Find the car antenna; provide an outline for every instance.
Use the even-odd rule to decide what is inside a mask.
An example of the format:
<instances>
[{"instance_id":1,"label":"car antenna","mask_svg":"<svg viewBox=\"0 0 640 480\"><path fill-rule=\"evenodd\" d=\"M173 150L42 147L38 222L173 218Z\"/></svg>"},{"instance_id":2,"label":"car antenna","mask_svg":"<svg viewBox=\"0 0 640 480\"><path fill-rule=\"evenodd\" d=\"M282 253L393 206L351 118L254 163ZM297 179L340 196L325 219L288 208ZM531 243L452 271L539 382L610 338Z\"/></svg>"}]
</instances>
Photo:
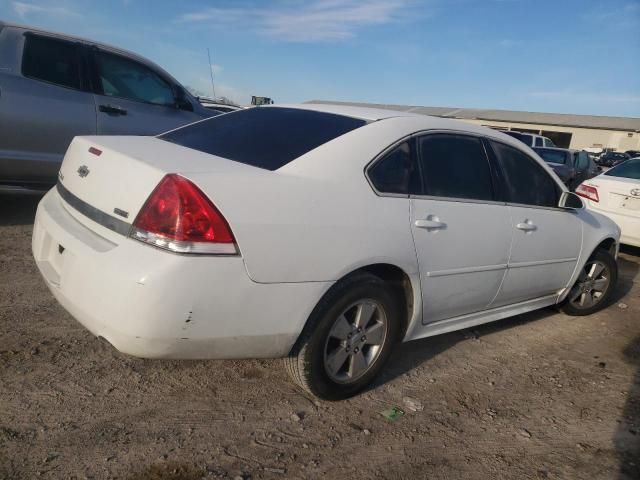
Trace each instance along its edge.
<instances>
[{"instance_id":1,"label":"car antenna","mask_svg":"<svg viewBox=\"0 0 640 480\"><path fill-rule=\"evenodd\" d=\"M210 50L207 47L207 51L209 67L213 96L214 100L216 98L215 91L214 81L213 70L211 62Z\"/></svg>"}]
</instances>

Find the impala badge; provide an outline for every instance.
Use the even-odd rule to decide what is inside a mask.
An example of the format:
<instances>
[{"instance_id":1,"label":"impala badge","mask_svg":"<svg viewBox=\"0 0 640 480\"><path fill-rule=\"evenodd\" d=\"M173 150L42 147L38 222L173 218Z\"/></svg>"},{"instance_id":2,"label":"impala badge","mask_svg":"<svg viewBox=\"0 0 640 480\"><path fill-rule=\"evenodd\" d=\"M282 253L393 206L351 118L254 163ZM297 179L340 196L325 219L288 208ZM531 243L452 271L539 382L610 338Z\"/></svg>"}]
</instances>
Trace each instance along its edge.
<instances>
[{"instance_id":1,"label":"impala badge","mask_svg":"<svg viewBox=\"0 0 640 480\"><path fill-rule=\"evenodd\" d=\"M77 171L78 175L82 178L87 177L90 172L89 168L85 165L83 165L79 167Z\"/></svg>"},{"instance_id":2,"label":"impala badge","mask_svg":"<svg viewBox=\"0 0 640 480\"><path fill-rule=\"evenodd\" d=\"M630 193L633 196L640 197L640 189L635 188L637 189L632 189Z\"/></svg>"}]
</instances>

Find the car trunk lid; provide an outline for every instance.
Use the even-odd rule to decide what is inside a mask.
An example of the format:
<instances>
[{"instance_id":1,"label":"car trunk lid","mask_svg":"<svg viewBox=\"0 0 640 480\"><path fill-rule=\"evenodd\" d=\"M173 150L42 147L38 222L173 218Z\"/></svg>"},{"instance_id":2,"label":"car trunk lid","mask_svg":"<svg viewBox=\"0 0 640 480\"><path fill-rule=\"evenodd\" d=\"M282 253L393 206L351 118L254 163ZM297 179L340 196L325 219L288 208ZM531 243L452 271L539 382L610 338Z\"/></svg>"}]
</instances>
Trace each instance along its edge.
<instances>
[{"instance_id":1,"label":"car trunk lid","mask_svg":"<svg viewBox=\"0 0 640 480\"><path fill-rule=\"evenodd\" d=\"M640 196L632 194L632 191L637 191L640 187L640 181L622 177L609 177L603 175L585 182L585 184L595 186L598 190L600 208L610 211L615 211L640 218Z\"/></svg>"},{"instance_id":2,"label":"car trunk lid","mask_svg":"<svg viewBox=\"0 0 640 480\"><path fill-rule=\"evenodd\" d=\"M113 239L113 234L128 235L136 216L152 192L166 174L175 173L187 176L200 172L221 173L254 168L167 142L154 137L106 137L76 137L69 147L60 170L57 188L66 205L68 211L80 222L89 228Z\"/></svg>"}]
</instances>

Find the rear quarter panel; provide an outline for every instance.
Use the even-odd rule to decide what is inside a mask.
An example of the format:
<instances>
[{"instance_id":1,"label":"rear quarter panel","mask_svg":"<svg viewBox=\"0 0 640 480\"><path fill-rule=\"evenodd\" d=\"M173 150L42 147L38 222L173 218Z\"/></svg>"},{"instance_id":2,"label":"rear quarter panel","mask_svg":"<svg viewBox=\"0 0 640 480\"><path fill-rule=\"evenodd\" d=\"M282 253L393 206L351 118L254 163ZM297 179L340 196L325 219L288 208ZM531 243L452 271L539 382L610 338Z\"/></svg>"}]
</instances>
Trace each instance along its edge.
<instances>
[{"instance_id":1,"label":"rear quarter panel","mask_svg":"<svg viewBox=\"0 0 640 480\"><path fill-rule=\"evenodd\" d=\"M417 263L410 227L409 198L377 197L365 178L364 167L387 146L408 133L407 125L394 125L386 120L368 125L327 143L277 171L268 173L270 178L259 175L240 175L226 178L223 183L215 174L186 174L208 194L229 222L236 238L249 275L254 281L263 283L278 282L334 281L362 266L378 263L390 263L401 268L408 274L417 273Z\"/></svg>"}]
</instances>

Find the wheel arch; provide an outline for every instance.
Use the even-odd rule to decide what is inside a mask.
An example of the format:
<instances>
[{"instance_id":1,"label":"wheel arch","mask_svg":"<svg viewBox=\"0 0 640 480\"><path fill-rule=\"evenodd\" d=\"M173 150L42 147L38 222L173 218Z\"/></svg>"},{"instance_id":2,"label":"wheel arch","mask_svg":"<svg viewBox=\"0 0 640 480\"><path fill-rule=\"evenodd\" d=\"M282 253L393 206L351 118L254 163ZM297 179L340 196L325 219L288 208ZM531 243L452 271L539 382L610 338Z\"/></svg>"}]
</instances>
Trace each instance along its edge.
<instances>
[{"instance_id":1,"label":"wheel arch","mask_svg":"<svg viewBox=\"0 0 640 480\"><path fill-rule=\"evenodd\" d=\"M307 329L313 313L318 305L333 288L348 278L359 273L365 272L377 276L390 286L393 290L394 295L399 299L402 310L401 315L401 332L399 338L403 339L419 312L421 298L419 282L419 277L409 275L405 270L398 266L390 263L373 263L358 267L345 274L334 283L324 293L318 300L312 311L306 320L302 329L291 349L292 351Z\"/></svg>"}]
</instances>

